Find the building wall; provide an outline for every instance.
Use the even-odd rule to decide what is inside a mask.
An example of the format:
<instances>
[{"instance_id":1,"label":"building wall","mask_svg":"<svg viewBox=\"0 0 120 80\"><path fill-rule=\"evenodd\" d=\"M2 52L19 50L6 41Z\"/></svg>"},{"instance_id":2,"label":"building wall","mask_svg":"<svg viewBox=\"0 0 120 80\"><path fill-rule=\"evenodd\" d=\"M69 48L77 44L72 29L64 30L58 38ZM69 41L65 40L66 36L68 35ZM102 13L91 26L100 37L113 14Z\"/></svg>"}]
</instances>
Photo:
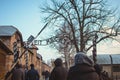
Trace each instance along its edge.
<instances>
[{"instance_id":1,"label":"building wall","mask_svg":"<svg viewBox=\"0 0 120 80\"><path fill-rule=\"evenodd\" d=\"M1 73L5 72L5 68L3 67L5 67L5 63L6 57L4 56L6 56L2 50L0 48L0 73Z\"/></svg>"},{"instance_id":2,"label":"building wall","mask_svg":"<svg viewBox=\"0 0 120 80\"><path fill-rule=\"evenodd\" d=\"M13 62L14 60L13 55L6 55L6 59L5 64L6 62L5 66L7 71L10 71L11 69L12 64L13 66Z\"/></svg>"},{"instance_id":3,"label":"building wall","mask_svg":"<svg viewBox=\"0 0 120 80\"><path fill-rule=\"evenodd\" d=\"M37 69L38 70L40 77L42 74L42 67L41 69L42 65L41 62L42 62L40 58L37 58L36 70Z\"/></svg>"},{"instance_id":4,"label":"building wall","mask_svg":"<svg viewBox=\"0 0 120 80\"><path fill-rule=\"evenodd\" d=\"M15 41L17 43L17 47L16 45L18 53L16 54L19 54L19 58L23 52L23 56L20 58L19 63L21 63L24 67L25 69L26 65L26 53L24 53L25 49L25 47L24 49L22 43L24 42L20 40L22 40L22 38L18 33L17 31L15 34L14 33L11 37L7 37L3 36L5 37L0 37L0 38L5 45L9 48L12 53L13 51L13 54L9 55L6 54L8 53L4 50L0 48L0 77L2 73L3 76L3 72L7 72L6 73L11 70L11 69L15 63L14 60L14 48L13 50L14 46ZM43 69L43 67L45 71L46 69L50 71L50 67L47 65L42 64L42 59L38 58L37 55L37 50L38 50L36 46L33 45L32 48L31 48L27 51L28 61L28 69L30 69L30 65L31 63L35 65L35 69L36 69L38 70L40 75L41 75ZM45 66L42 66L43 65Z\"/></svg>"},{"instance_id":5,"label":"building wall","mask_svg":"<svg viewBox=\"0 0 120 80\"><path fill-rule=\"evenodd\" d=\"M109 78L111 75L111 66L103 66L103 71L104 71L108 72Z\"/></svg>"},{"instance_id":6,"label":"building wall","mask_svg":"<svg viewBox=\"0 0 120 80\"><path fill-rule=\"evenodd\" d=\"M1 73L5 72L5 74L2 75L3 76L5 76L6 73L12 69L12 67L15 62L14 62L14 54L11 54L11 55L7 55L9 53L4 50L2 48L0 48L0 62L1 64L0 65L1 67L0 68L2 69L0 70L0 75ZM2 36L2 37L0 37L1 40L5 45L8 48L10 49L11 52L14 52L14 50L13 50L13 45L15 41L17 43L17 49L19 51L19 57L22 51L22 46L21 46L21 43L18 43L17 41L19 40L20 36L16 33L14 35L11 36L12 37ZM4 65L2 66L2 65ZM22 42L22 41L21 41ZM0 45L1 46L1 45ZM4 55L3 54L4 54ZM21 60L22 61L22 60ZM24 60L23 60L24 61ZM22 62L21 63L22 63Z\"/></svg>"},{"instance_id":7,"label":"building wall","mask_svg":"<svg viewBox=\"0 0 120 80\"><path fill-rule=\"evenodd\" d=\"M0 80L2 78L5 73L6 69L5 71L6 68L5 67L5 56L2 50L0 48Z\"/></svg>"},{"instance_id":8,"label":"building wall","mask_svg":"<svg viewBox=\"0 0 120 80\"><path fill-rule=\"evenodd\" d=\"M0 38L5 45L9 48L10 48L10 38L12 37L0 37Z\"/></svg>"},{"instance_id":9,"label":"building wall","mask_svg":"<svg viewBox=\"0 0 120 80\"><path fill-rule=\"evenodd\" d=\"M113 78L116 80L120 80L120 72L113 72Z\"/></svg>"},{"instance_id":10,"label":"building wall","mask_svg":"<svg viewBox=\"0 0 120 80\"><path fill-rule=\"evenodd\" d=\"M5 77L4 76L10 69L13 62L12 63L13 59L13 56L7 54L9 53L7 50L6 48L6 50L2 48L1 49L2 45L0 45L0 79L1 80L1 78ZM5 79L3 79L3 80L4 80Z\"/></svg>"},{"instance_id":11,"label":"building wall","mask_svg":"<svg viewBox=\"0 0 120 80\"><path fill-rule=\"evenodd\" d=\"M28 59L28 66L27 64L29 70L30 68L30 64L34 64L33 53L32 53L28 51L28 55L27 53ZM36 65L35 64L35 66L36 66Z\"/></svg>"},{"instance_id":12,"label":"building wall","mask_svg":"<svg viewBox=\"0 0 120 80\"><path fill-rule=\"evenodd\" d=\"M45 63L43 61L42 64L42 71L46 71L46 70L50 72L51 71L51 67Z\"/></svg>"},{"instance_id":13,"label":"building wall","mask_svg":"<svg viewBox=\"0 0 120 80\"><path fill-rule=\"evenodd\" d=\"M102 65L103 69L104 72L105 70L108 74L110 78L111 77L112 79L112 76L114 80L120 80L120 70L120 65L117 65L118 66L119 66L117 69L117 71L114 71L114 67L113 67L110 65ZM117 66L116 65L112 65L115 66ZM119 68L119 69L118 70L118 68Z\"/></svg>"}]
</instances>

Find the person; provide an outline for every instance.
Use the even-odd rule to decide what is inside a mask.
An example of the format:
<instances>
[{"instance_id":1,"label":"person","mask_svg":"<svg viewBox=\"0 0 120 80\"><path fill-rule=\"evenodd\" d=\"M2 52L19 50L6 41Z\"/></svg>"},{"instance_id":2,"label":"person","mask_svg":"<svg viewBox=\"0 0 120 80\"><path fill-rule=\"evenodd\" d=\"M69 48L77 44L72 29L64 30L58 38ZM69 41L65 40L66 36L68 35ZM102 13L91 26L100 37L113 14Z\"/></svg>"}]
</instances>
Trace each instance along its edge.
<instances>
[{"instance_id":1,"label":"person","mask_svg":"<svg viewBox=\"0 0 120 80\"><path fill-rule=\"evenodd\" d=\"M25 72L25 80L27 80L27 72L28 70L26 66L24 65L23 64L23 68Z\"/></svg>"},{"instance_id":2,"label":"person","mask_svg":"<svg viewBox=\"0 0 120 80\"><path fill-rule=\"evenodd\" d=\"M11 78L13 78L10 80L25 80L25 73L22 67L22 64L17 64L17 66L15 70L14 70Z\"/></svg>"},{"instance_id":3,"label":"person","mask_svg":"<svg viewBox=\"0 0 120 80\"><path fill-rule=\"evenodd\" d=\"M42 74L44 76L45 80L49 80L50 73L47 69L46 71L43 71Z\"/></svg>"},{"instance_id":4,"label":"person","mask_svg":"<svg viewBox=\"0 0 120 80\"><path fill-rule=\"evenodd\" d=\"M99 64L95 64L94 67L99 76L100 80L113 80L107 75L109 74L105 71L103 71L102 66Z\"/></svg>"},{"instance_id":5,"label":"person","mask_svg":"<svg viewBox=\"0 0 120 80\"><path fill-rule=\"evenodd\" d=\"M28 69L27 76L27 80L39 80L40 77L38 71L34 69L34 64L32 64L30 65L31 69L29 71Z\"/></svg>"},{"instance_id":6,"label":"person","mask_svg":"<svg viewBox=\"0 0 120 80\"><path fill-rule=\"evenodd\" d=\"M99 76L96 72L94 68L94 64L92 60L83 52L78 52L75 56L74 62L76 63L71 67L70 68L68 72L68 75L67 80L100 80L99 77Z\"/></svg>"},{"instance_id":7,"label":"person","mask_svg":"<svg viewBox=\"0 0 120 80\"><path fill-rule=\"evenodd\" d=\"M61 59L59 58L57 58L54 62L55 66L52 71L50 75L49 80L66 80L67 79L67 75L68 73L67 69L63 67L63 64Z\"/></svg>"}]
</instances>

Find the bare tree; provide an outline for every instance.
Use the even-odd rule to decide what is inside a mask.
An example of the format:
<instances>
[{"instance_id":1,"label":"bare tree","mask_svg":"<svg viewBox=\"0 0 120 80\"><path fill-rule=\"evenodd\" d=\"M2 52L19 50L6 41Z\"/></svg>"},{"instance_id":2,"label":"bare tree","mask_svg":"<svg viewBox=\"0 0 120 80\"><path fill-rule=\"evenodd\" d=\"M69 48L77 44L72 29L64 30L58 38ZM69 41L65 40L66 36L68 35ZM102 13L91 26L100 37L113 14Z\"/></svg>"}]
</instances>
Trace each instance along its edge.
<instances>
[{"instance_id":1,"label":"bare tree","mask_svg":"<svg viewBox=\"0 0 120 80\"><path fill-rule=\"evenodd\" d=\"M98 37L96 44L97 44L104 40L109 39L115 39L115 35L116 37L119 33L120 35L120 20L118 16L116 16L115 11L115 10L109 8L109 6L106 6L105 1L106 0L61 0L63 1L55 0L51 0L52 4L53 5L46 5L41 8L43 12L43 13L47 13L47 17L45 17L45 21L48 22L49 22L53 25L51 26L58 26L62 27L62 25L65 21L69 29L67 30L70 30L71 34L69 38L71 42L74 46L76 50L76 52L82 51L86 51L86 52L92 48L93 46L92 42L96 34Z\"/></svg>"},{"instance_id":2,"label":"bare tree","mask_svg":"<svg viewBox=\"0 0 120 80\"><path fill-rule=\"evenodd\" d=\"M54 46L59 52L60 53L64 55L62 56L64 59L65 63L65 67L68 69L70 65L70 57L72 53L71 53L73 50L72 51L73 47L71 41L71 31L69 27L68 28L68 24L67 26L65 22L62 26L61 24L62 28L61 26L58 30L56 30L55 34L58 39L59 39L56 45L55 43Z\"/></svg>"}]
</instances>

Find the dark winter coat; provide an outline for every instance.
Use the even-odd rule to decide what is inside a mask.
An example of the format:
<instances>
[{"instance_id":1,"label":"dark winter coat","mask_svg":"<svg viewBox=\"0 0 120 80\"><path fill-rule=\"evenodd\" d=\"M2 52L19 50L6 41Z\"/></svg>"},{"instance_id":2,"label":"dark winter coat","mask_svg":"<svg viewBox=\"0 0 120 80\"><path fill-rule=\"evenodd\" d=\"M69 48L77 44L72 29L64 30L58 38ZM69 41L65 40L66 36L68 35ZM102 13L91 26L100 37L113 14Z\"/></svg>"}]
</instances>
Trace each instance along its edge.
<instances>
[{"instance_id":1,"label":"dark winter coat","mask_svg":"<svg viewBox=\"0 0 120 80\"><path fill-rule=\"evenodd\" d=\"M49 80L67 80L67 70L63 67L61 66L57 66L59 67L56 67L52 70Z\"/></svg>"},{"instance_id":2,"label":"dark winter coat","mask_svg":"<svg viewBox=\"0 0 120 80\"><path fill-rule=\"evenodd\" d=\"M25 73L23 69L21 68L17 69L16 69L13 71L12 80L25 80Z\"/></svg>"},{"instance_id":3,"label":"dark winter coat","mask_svg":"<svg viewBox=\"0 0 120 80\"><path fill-rule=\"evenodd\" d=\"M54 65L55 63L55 68L53 69L50 75L50 76L49 80L67 80L67 72L68 74L66 67L65 69L62 65L62 60L59 58L55 60Z\"/></svg>"},{"instance_id":4,"label":"dark winter coat","mask_svg":"<svg viewBox=\"0 0 120 80\"><path fill-rule=\"evenodd\" d=\"M99 76L98 75L95 71L94 67L90 66L86 64L78 64L74 66L69 69L67 80L99 80Z\"/></svg>"},{"instance_id":5,"label":"dark winter coat","mask_svg":"<svg viewBox=\"0 0 120 80\"><path fill-rule=\"evenodd\" d=\"M39 80L40 77L38 72L36 71L38 70L36 70L33 68L27 72L27 80Z\"/></svg>"}]
</instances>

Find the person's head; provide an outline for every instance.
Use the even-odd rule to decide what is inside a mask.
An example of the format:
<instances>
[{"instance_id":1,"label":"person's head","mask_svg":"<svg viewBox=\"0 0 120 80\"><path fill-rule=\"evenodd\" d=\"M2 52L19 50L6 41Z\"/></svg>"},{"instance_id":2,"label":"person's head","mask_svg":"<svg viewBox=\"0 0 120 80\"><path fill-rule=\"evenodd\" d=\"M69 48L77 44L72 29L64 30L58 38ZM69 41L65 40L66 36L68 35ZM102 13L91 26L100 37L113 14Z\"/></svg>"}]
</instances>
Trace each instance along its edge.
<instances>
[{"instance_id":1,"label":"person's head","mask_svg":"<svg viewBox=\"0 0 120 80\"><path fill-rule=\"evenodd\" d=\"M30 64L30 67L33 68L34 68L34 64Z\"/></svg>"},{"instance_id":2,"label":"person's head","mask_svg":"<svg viewBox=\"0 0 120 80\"><path fill-rule=\"evenodd\" d=\"M17 68L22 68L22 64L17 64Z\"/></svg>"},{"instance_id":3,"label":"person's head","mask_svg":"<svg viewBox=\"0 0 120 80\"><path fill-rule=\"evenodd\" d=\"M45 72L49 72L47 69Z\"/></svg>"},{"instance_id":4,"label":"person's head","mask_svg":"<svg viewBox=\"0 0 120 80\"><path fill-rule=\"evenodd\" d=\"M54 62L55 66L62 66L62 60L59 58L57 58Z\"/></svg>"},{"instance_id":5,"label":"person's head","mask_svg":"<svg viewBox=\"0 0 120 80\"><path fill-rule=\"evenodd\" d=\"M75 60L75 65L80 64L86 64L92 66L94 65L93 60L92 62L92 58L91 60L84 52L79 52L75 55L75 59L74 62Z\"/></svg>"}]
</instances>

